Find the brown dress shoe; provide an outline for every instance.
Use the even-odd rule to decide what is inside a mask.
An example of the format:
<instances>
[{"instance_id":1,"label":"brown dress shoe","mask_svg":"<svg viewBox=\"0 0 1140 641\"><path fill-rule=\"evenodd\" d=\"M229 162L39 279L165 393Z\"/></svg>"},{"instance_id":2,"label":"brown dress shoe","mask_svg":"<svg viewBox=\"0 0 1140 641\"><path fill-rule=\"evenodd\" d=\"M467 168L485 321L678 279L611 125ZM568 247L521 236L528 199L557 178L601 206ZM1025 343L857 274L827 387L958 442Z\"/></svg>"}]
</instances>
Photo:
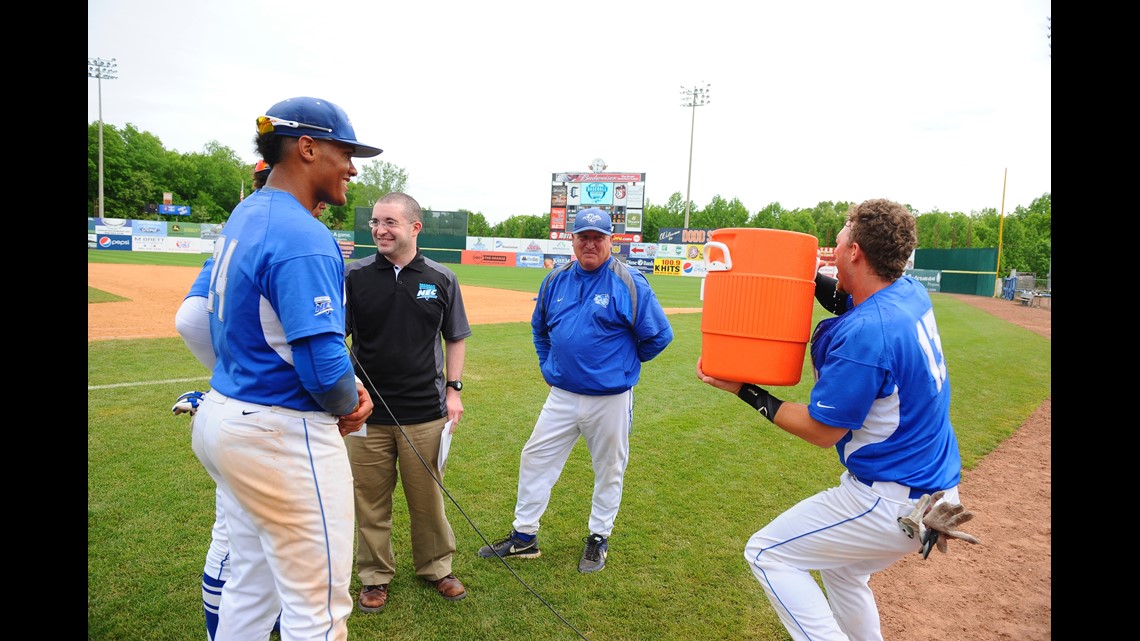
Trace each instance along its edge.
<instances>
[{"instance_id":1,"label":"brown dress shoe","mask_svg":"<svg viewBox=\"0 0 1140 641\"><path fill-rule=\"evenodd\" d=\"M450 601L457 601L466 597L466 591L464 586L452 573L442 578L431 582L441 596Z\"/></svg>"},{"instance_id":2,"label":"brown dress shoe","mask_svg":"<svg viewBox=\"0 0 1140 641\"><path fill-rule=\"evenodd\" d=\"M388 584L381 585L365 585L360 592L358 600L358 605L359 609L365 612L378 612L384 609L388 598Z\"/></svg>"}]
</instances>

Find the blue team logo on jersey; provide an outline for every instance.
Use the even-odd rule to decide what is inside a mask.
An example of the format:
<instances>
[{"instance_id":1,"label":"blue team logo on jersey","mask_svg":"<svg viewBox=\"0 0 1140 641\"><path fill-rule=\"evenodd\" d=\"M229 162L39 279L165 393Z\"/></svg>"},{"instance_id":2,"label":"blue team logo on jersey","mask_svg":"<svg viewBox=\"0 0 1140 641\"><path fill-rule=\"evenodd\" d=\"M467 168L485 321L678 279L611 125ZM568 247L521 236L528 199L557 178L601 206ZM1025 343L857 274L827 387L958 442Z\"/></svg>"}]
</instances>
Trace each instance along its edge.
<instances>
[{"instance_id":1,"label":"blue team logo on jersey","mask_svg":"<svg viewBox=\"0 0 1140 641\"><path fill-rule=\"evenodd\" d=\"M608 307L608 304L610 300L609 294L596 294L594 297L594 303L604 308Z\"/></svg>"},{"instance_id":2,"label":"blue team logo on jersey","mask_svg":"<svg viewBox=\"0 0 1140 641\"><path fill-rule=\"evenodd\" d=\"M314 315L318 316L332 313L333 309L331 302L331 298L328 296L319 296L314 298Z\"/></svg>"},{"instance_id":3,"label":"blue team logo on jersey","mask_svg":"<svg viewBox=\"0 0 1140 641\"><path fill-rule=\"evenodd\" d=\"M421 283L419 286L416 298L419 300L433 300L438 298L437 288L435 284L427 283Z\"/></svg>"}]
</instances>

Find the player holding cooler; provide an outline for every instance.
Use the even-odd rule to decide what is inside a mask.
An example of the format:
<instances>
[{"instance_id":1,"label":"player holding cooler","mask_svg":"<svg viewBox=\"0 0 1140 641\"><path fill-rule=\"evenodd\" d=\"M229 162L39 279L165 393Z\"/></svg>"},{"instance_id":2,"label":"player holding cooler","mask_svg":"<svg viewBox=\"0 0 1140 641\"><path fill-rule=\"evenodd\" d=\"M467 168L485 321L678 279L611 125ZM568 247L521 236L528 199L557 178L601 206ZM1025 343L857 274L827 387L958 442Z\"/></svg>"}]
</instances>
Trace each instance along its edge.
<instances>
[{"instance_id":1,"label":"player holding cooler","mask_svg":"<svg viewBox=\"0 0 1140 641\"><path fill-rule=\"evenodd\" d=\"M821 320L813 334L810 351L816 379L808 403L784 402L757 386L705 376L698 358L696 374L704 383L734 393L781 429L820 447L835 447L845 470L838 485L796 504L751 536L743 555L791 637L799 641L881 640L880 619L868 579L910 552L928 553L932 542L945 552L945 539L956 538L976 543L977 539L954 528L973 517L957 503L961 463L956 437L950 421L950 380L930 297L922 284L904 274L905 263L916 243L914 216L903 206L881 198L852 206L837 237L835 252L838 282L817 274L817 300L838 317ZM813 577L812 570L819 571L827 596Z\"/></svg>"}]
</instances>

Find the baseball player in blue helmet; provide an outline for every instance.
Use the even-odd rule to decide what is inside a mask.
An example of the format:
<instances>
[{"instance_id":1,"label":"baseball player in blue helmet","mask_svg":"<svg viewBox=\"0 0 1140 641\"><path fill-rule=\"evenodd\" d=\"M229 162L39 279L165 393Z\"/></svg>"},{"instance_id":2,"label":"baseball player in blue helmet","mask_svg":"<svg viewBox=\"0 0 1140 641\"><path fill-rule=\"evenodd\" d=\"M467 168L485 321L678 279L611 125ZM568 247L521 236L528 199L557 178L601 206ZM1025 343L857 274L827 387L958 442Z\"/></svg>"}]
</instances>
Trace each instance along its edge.
<instances>
[{"instance_id":1,"label":"baseball player in blue helmet","mask_svg":"<svg viewBox=\"0 0 1140 641\"><path fill-rule=\"evenodd\" d=\"M839 316L822 320L813 334L810 351L816 379L808 403L785 402L757 386L706 376L697 360L696 375L703 382L735 394L781 429L821 448L834 446L845 469L837 486L800 501L754 534L745 545L744 556L792 639L806 641L853 639L881 641L880 618L868 579L910 552L928 553L931 541L956 538L976 544L977 539L953 528L970 517L957 502L961 463L956 435L950 421L950 378L931 301L924 285L904 274L904 266L917 241L914 217L904 205L878 198L851 207L835 248L838 282L817 275L817 301ZM827 596L811 573L818 570Z\"/></svg>"},{"instance_id":2,"label":"baseball player in blue helmet","mask_svg":"<svg viewBox=\"0 0 1140 641\"><path fill-rule=\"evenodd\" d=\"M211 537L202 574L202 600L208 641L215 641L219 618L222 592L231 575L229 538L219 490L215 489L215 520L211 529ZM207 260L176 313L175 324L177 331L191 352L203 366L212 371L217 361L210 335L208 301L210 280L214 259L211 255ZM188 414L191 418L191 426L204 394L200 391L189 391L179 396L171 410L174 415ZM271 169L263 159L254 165L253 178L254 191L263 187ZM327 205L322 202L310 213L318 219ZM279 631L279 617L273 629Z\"/></svg>"},{"instance_id":3,"label":"baseball player in blue helmet","mask_svg":"<svg viewBox=\"0 0 1140 641\"><path fill-rule=\"evenodd\" d=\"M282 638L312 640L345 639L352 602L348 589L351 578L354 524L352 476L342 436L358 429L374 408L366 390L355 377L344 343L343 257L335 239L311 213L322 202L344 205L349 181L357 174L352 158L376 156L382 150L359 142L344 110L319 98L300 97L278 102L257 119L257 150L272 169L265 186L238 204L216 242L212 264L207 264L209 333L216 360L208 392L202 396L194 421L192 449L217 483L219 507L224 511L230 546L231 577L222 593L216 641L266 638L279 614Z\"/></svg>"}]
</instances>

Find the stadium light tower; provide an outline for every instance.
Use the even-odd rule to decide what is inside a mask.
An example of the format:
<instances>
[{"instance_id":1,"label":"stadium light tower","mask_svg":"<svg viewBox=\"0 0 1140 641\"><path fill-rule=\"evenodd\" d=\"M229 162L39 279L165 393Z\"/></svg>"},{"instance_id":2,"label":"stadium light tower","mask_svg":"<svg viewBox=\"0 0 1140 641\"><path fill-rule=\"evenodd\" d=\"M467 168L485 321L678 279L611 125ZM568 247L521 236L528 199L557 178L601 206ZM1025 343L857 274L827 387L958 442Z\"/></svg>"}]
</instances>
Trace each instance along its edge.
<instances>
[{"instance_id":1,"label":"stadium light tower","mask_svg":"<svg viewBox=\"0 0 1140 641\"><path fill-rule=\"evenodd\" d=\"M101 79L115 79L117 69L116 58L106 60L88 57L88 70L89 78L96 78L98 83L99 120L98 143L98 218L104 218L104 191L103 136L103 124L101 104Z\"/></svg>"},{"instance_id":2,"label":"stadium light tower","mask_svg":"<svg viewBox=\"0 0 1140 641\"><path fill-rule=\"evenodd\" d=\"M682 107L692 107L690 150L685 208L684 228L689 228L691 176L694 132L695 132L695 108L710 103L710 90L711 84L702 82L702 86L695 86L691 88L681 87Z\"/></svg>"}]
</instances>

